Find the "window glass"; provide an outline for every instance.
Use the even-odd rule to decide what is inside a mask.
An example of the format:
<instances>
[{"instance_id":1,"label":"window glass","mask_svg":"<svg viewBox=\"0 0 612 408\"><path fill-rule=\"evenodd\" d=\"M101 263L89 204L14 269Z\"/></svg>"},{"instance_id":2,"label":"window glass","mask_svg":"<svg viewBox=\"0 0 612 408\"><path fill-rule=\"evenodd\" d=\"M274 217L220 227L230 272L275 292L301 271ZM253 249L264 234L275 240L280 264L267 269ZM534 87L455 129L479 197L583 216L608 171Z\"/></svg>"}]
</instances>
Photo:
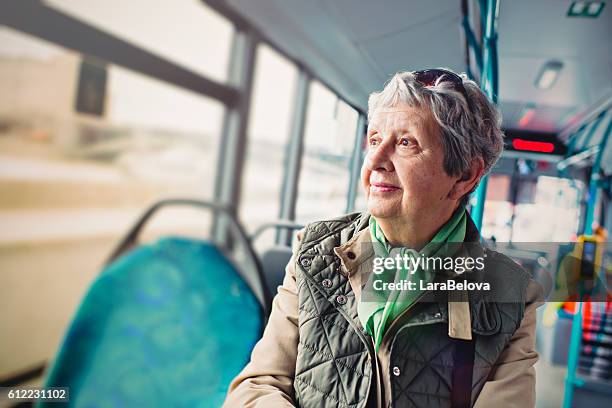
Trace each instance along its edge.
<instances>
[{"instance_id":1,"label":"window glass","mask_svg":"<svg viewBox=\"0 0 612 408\"><path fill-rule=\"evenodd\" d=\"M317 81L313 81L310 86L310 90L304 139L304 148L296 208L296 219L302 222L309 222L319 219L333 217L343 214L346 208L350 174L349 170L350 160L355 140L358 115L354 109L342 101L333 93Z\"/></svg>"},{"instance_id":2,"label":"window glass","mask_svg":"<svg viewBox=\"0 0 612 408\"><path fill-rule=\"evenodd\" d=\"M533 200L517 204L514 224L513 241L518 242L568 242L575 239L580 218L580 198L584 189L584 184L578 181L546 176L539 176L535 185L535 192Z\"/></svg>"},{"instance_id":3,"label":"window glass","mask_svg":"<svg viewBox=\"0 0 612 408\"><path fill-rule=\"evenodd\" d=\"M358 176L357 185L356 195L354 207L354 211L365 211L367 208L367 201L362 183L360 176L361 172ZM364 131L361 142L361 153L360 168L362 167L367 153L366 134L366 132Z\"/></svg>"},{"instance_id":4,"label":"window glass","mask_svg":"<svg viewBox=\"0 0 612 408\"><path fill-rule=\"evenodd\" d=\"M355 207L355 211L359 211L359 212L367 210L367 200L362 185L361 181L360 179L358 186L358 188L356 196Z\"/></svg>"},{"instance_id":5,"label":"window glass","mask_svg":"<svg viewBox=\"0 0 612 408\"><path fill-rule=\"evenodd\" d=\"M511 183L510 176L498 174L493 174L489 177L483 222L482 235L486 238L494 238L499 242L568 242L574 239L577 231L580 211L579 200L584 187L583 183L577 181L547 176L521 179L518 185L516 204L513 209L511 198Z\"/></svg>"},{"instance_id":6,"label":"window glass","mask_svg":"<svg viewBox=\"0 0 612 408\"><path fill-rule=\"evenodd\" d=\"M164 0L131 0L127 1L113 0L45 0L48 4L54 8L135 45L192 70L221 81L226 80L233 29L231 23L210 8L202 0L175 0L171 2Z\"/></svg>"},{"instance_id":7,"label":"window glass","mask_svg":"<svg viewBox=\"0 0 612 408\"><path fill-rule=\"evenodd\" d=\"M210 199L213 192L215 169L224 106L218 102L115 66L83 60L81 55L4 27L0 31L0 193L0 269L2 273L0 322L3 332L12 334L0 338L0 374L2 378L51 358L76 307L88 286L121 238L150 204L162 198L175 197ZM145 230L144 240L170 234L206 237L211 220L209 212L194 209L172 208L159 214Z\"/></svg>"},{"instance_id":8,"label":"window glass","mask_svg":"<svg viewBox=\"0 0 612 408\"><path fill-rule=\"evenodd\" d=\"M297 70L294 65L266 45L260 45L257 50L253 92L248 137L249 138L242 184L242 192L240 214L244 223L251 231L262 224L279 218L282 186L286 153L293 110L293 100L297 76ZM256 241L257 246L274 243L275 231L270 231Z\"/></svg>"}]
</instances>

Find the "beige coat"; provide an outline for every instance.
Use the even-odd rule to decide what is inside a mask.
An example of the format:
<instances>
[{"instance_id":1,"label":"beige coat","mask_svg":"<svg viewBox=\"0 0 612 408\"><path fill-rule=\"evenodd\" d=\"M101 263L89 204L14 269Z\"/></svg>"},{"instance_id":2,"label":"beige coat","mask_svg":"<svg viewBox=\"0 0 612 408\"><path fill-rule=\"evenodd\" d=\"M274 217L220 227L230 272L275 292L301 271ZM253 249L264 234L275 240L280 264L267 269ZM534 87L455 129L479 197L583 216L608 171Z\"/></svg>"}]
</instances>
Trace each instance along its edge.
<instances>
[{"instance_id":1,"label":"beige coat","mask_svg":"<svg viewBox=\"0 0 612 408\"><path fill-rule=\"evenodd\" d=\"M259 408L276 407L294 407L293 396L293 380L295 371L298 343L298 300L295 273L295 252L287 267L283 283L273 301L272 312L262 338L256 345L251 356L251 360L230 385L224 407L255 407ZM527 290L527 305L522 323L501 355L492 372L491 377L485 384L475 404L475 408L494 407L535 407L535 364L539 357L535 350L536 308L543 303L539 301L540 287L532 281ZM371 245L362 245L370 240L370 233L365 229L344 245L334 249L342 261L342 273L346 274L357 300L361 293L361 286L367 279L372 270L372 256ZM449 336L459 338L471 337L471 327L468 302L451 302L449 306ZM390 350L382 345L378 352L378 367L386 367ZM388 390L382 395L389 396L390 381L383 380L384 384L375 384ZM351 260L344 255L350 251L358 255ZM379 401L377 407L386 407L390 401ZM379 378L389 378L388 373L382 373Z\"/></svg>"}]
</instances>

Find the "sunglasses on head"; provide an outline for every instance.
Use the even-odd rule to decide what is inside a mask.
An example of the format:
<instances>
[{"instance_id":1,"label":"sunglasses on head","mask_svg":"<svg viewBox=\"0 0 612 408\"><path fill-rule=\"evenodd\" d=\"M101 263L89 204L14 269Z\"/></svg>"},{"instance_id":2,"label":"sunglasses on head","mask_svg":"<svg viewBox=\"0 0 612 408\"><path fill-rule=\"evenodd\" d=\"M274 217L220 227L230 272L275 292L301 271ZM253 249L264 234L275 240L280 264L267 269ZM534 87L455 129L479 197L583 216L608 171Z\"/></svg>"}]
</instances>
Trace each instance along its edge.
<instances>
[{"instance_id":1,"label":"sunglasses on head","mask_svg":"<svg viewBox=\"0 0 612 408\"><path fill-rule=\"evenodd\" d=\"M442 69L426 69L412 72L416 80L422 85L426 87L435 86L439 79L443 82L448 82L452 84L454 90L460 92L464 97L469 106L470 102L467 92L463 84L463 79L456 74L450 71Z\"/></svg>"}]
</instances>

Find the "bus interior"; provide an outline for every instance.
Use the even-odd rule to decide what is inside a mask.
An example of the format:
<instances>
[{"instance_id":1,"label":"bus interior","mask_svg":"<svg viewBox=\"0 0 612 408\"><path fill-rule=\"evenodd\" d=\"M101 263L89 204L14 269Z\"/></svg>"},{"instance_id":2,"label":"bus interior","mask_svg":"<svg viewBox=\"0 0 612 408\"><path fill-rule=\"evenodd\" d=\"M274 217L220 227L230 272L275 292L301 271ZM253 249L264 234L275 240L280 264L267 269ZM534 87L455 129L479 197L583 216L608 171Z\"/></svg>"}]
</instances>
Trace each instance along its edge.
<instances>
[{"instance_id":1,"label":"bus interior","mask_svg":"<svg viewBox=\"0 0 612 408\"><path fill-rule=\"evenodd\" d=\"M138 0L122 1L78 0L9 0L0 2L0 324L0 387L69 386L73 406L220 406L230 380L240 371L264 328L277 287L281 284L296 232L311 222L365 209L365 197L360 188L360 169L364 156L369 94L378 90L397 72L444 66L473 78L499 107L505 138L504 154L470 199L470 211L487 245L503 245L513 259L554 286L562 255L547 250L547 245L570 252L577 242L596 242L602 260L596 266L611 280L607 232L612 226L611 192L612 142L608 141L612 127L612 6L606 1L537 0L381 0ZM538 309L536 407L600 407L612 405L612 310L609 302L547 302ZM607 322L600 334L587 331L590 319ZM224 344L210 344L210 331L221 328ZM211 308L224 311L215 320L210 317Z\"/></svg>"}]
</instances>

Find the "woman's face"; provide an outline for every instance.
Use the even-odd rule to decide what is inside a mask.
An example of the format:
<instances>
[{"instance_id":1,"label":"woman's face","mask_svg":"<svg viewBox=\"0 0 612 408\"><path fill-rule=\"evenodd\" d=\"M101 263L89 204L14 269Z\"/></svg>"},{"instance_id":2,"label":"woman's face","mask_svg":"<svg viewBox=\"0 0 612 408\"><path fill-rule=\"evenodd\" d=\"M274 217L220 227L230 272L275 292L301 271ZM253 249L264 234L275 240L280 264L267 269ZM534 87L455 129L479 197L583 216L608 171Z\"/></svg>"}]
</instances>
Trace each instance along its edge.
<instances>
[{"instance_id":1,"label":"woman's face","mask_svg":"<svg viewBox=\"0 0 612 408\"><path fill-rule=\"evenodd\" d=\"M434 217L439 214L444 214L458 202L448 197L458 177L450 177L443 168L444 152L438 125L428 111L404 105L392 108L382 108L373 112L368 128L367 139L368 151L362 168L361 177L370 213L377 218L392 218L405 217L409 220L415 220Z\"/></svg>"}]
</instances>

